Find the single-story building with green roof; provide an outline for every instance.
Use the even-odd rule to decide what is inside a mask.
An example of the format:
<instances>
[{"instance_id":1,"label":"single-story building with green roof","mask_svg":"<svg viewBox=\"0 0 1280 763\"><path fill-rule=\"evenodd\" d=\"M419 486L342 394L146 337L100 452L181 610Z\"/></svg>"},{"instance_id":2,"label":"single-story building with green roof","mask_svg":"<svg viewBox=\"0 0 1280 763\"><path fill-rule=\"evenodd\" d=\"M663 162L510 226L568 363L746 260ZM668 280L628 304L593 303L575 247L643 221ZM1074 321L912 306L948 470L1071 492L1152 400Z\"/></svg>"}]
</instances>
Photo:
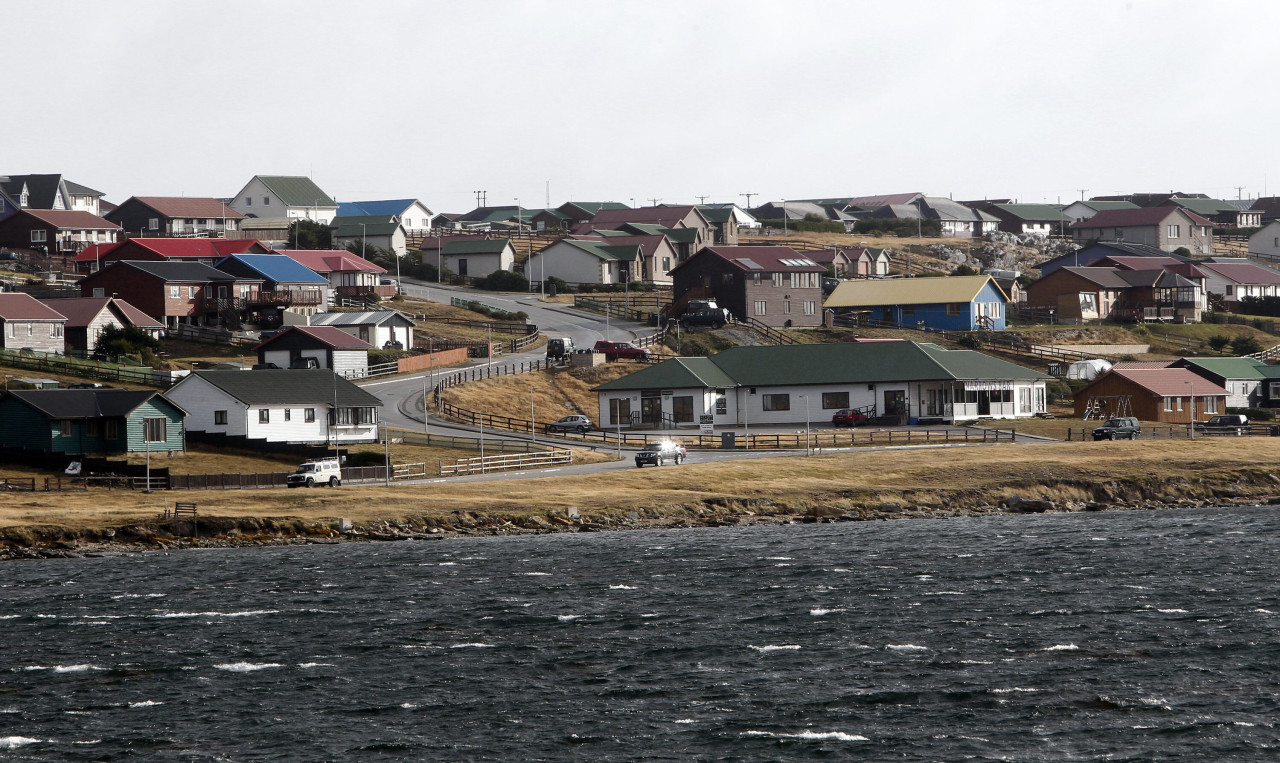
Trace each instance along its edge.
<instances>
[{"instance_id":1,"label":"single-story building with green roof","mask_svg":"<svg viewBox=\"0 0 1280 763\"><path fill-rule=\"evenodd\" d=\"M615 244L609 242L608 237L597 236L590 239L569 237L555 242L530 256L525 266L526 276L531 280L555 277L571 284L618 284L641 279L643 274L642 247L630 241L630 235L627 243Z\"/></svg>"},{"instance_id":2,"label":"single-story building with green roof","mask_svg":"<svg viewBox=\"0 0 1280 763\"><path fill-rule=\"evenodd\" d=\"M422 262L429 264L441 263L443 268L458 275L476 278L482 278L498 270L510 271L514 268L515 250L510 238L484 238L477 235L443 240L429 237L422 242Z\"/></svg>"},{"instance_id":3,"label":"single-story building with green roof","mask_svg":"<svg viewBox=\"0 0 1280 763\"><path fill-rule=\"evenodd\" d=\"M399 218L393 215L334 216L330 225L334 245L342 249L353 243L359 245L363 244L364 253L372 253L374 247L393 251L397 257L403 257L407 252L407 233Z\"/></svg>"},{"instance_id":4,"label":"single-story building with green roof","mask_svg":"<svg viewBox=\"0 0 1280 763\"><path fill-rule=\"evenodd\" d=\"M709 413L717 426L792 425L829 420L836 409L865 408L874 416L892 418L903 424L924 420L954 423L982 418L1005 419L1027 418L1046 411L1046 384L1050 376L972 350L948 350L934 344L891 340L844 343L736 347L709 357L676 357L597 387L600 426L670 426L693 425Z\"/></svg>"},{"instance_id":5,"label":"single-story building with green roof","mask_svg":"<svg viewBox=\"0 0 1280 763\"><path fill-rule=\"evenodd\" d=\"M1280 367L1270 366L1260 360L1250 357L1188 358L1172 362L1170 366L1185 368L1224 388L1229 393L1225 404L1227 408L1270 407L1280 406ZM1270 394L1269 385L1276 385L1275 394Z\"/></svg>"}]
</instances>

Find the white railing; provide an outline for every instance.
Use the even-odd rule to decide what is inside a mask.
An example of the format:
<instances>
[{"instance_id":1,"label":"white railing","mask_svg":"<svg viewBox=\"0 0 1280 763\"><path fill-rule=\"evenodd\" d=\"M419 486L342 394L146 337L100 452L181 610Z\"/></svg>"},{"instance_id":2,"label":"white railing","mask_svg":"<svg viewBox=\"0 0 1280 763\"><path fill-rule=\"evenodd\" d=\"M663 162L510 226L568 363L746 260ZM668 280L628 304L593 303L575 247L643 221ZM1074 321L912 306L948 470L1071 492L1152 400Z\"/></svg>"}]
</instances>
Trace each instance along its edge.
<instances>
[{"instance_id":1,"label":"white railing","mask_svg":"<svg viewBox=\"0 0 1280 763\"><path fill-rule=\"evenodd\" d=\"M540 453L507 454L458 459L452 464L440 462L440 476L458 475L555 465L572 464L572 451L568 449L556 449Z\"/></svg>"}]
</instances>

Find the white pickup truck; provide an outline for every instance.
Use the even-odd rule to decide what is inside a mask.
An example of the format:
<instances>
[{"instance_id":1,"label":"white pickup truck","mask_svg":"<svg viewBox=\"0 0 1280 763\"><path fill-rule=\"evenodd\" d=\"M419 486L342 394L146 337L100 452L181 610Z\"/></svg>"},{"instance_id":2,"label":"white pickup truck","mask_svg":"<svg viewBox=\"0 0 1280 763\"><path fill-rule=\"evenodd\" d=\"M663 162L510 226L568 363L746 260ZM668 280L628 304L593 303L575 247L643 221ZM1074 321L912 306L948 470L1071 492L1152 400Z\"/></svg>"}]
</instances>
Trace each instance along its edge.
<instances>
[{"instance_id":1,"label":"white pickup truck","mask_svg":"<svg viewBox=\"0 0 1280 763\"><path fill-rule=\"evenodd\" d=\"M325 458L305 462L298 467L296 471L287 477L287 486L291 488L304 486L310 488L319 485L327 485L331 487L338 487L341 483L341 468L338 458Z\"/></svg>"}]
</instances>

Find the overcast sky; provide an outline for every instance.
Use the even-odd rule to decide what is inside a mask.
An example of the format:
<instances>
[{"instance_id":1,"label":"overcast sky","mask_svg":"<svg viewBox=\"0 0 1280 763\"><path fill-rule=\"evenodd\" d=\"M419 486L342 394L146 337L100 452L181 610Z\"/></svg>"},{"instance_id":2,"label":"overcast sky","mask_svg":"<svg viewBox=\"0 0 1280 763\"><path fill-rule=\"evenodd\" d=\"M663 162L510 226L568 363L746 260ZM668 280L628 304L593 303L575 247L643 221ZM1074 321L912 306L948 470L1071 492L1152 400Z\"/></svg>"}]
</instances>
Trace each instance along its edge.
<instances>
[{"instance_id":1,"label":"overcast sky","mask_svg":"<svg viewBox=\"0 0 1280 763\"><path fill-rule=\"evenodd\" d=\"M485 189L489 205L545 206L569 200L667 202L769 200L918 191L960 199L1012 197L1032 203L1127 192L1182 190L1229 198L1280 192L1280 172L1272 172L1277 146L1269 88L1280 2L984 2L853 2L654 0L623 2L291 1L45 0L6 4L6 104L0 142L0 174L60 173L119 202L133 195L233 196L255 174L309 175L337 200L418 197L435 211L467 211Z\"/></svg>"}]
</instances>

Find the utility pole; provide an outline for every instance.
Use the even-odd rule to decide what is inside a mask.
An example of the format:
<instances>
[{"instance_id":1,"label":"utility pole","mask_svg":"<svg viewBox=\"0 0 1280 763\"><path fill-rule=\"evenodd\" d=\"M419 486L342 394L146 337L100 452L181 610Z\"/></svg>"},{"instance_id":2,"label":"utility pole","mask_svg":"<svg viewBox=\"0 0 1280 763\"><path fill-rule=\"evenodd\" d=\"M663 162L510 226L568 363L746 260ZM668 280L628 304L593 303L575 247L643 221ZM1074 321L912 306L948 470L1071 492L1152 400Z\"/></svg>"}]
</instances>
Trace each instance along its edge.
<instances>
[{"instance_id":1,"label":"utility pole","mask_svg":"<svg viewBox=\"0 0 1280 763\"><path fill-rule=\"evenodd\" d=\"M660 198L651 198L650 201L653 203L650 205L656 207L661 200Z\"/></svg>"},{"instance_id":2,"label":"utility pole","mask_svg":"<svg viewBox=\"0 0 1280 763\"><path fill-rule=\"evenodd\" d=\"M700 195L694 194L699 200L700 205L705 205L705 199L709 197L709 195Z\"/></svg>"},{"instance_id":3,"label":"utility pole","mask_svg":"<svg viewBox=\"0 0 1280 763\"><path fill-rule=\"evenodd\" d=\"M485 191L478 190L473 192L476 197L476 206L481 207L482 205L481 200L481 196Z\"/></svg>"},{"instance_id":4,"label":"utility pole","mask_svg":"<svg viewBox=\"0 0 1280 763\"><path fill-rule=\"evenodd\" d=\"M746 204L747 208L751 208L751 197L760 194L756 193L740 193L739 196L746 197Z\"/></svg>"},{"instance_id":5,"label":"utility pole","mask_svg":"<svg viewBox=\"0 0 1280 763\"><path fill-rule=\"evenodd\" d=\"M1235 188L1237 191L1237 200L1242 200L1242 191L1245 186L1236 186Z\"/></svg>"},{"instance_id":6,"label":"utility pole","mask_svg":"<svg viewBox=\"0 0 1280 763\"><path fill-rule=\"evenodd\" d=\"M1081 195L1081 201L1085 201L1085 195L1089 189L1077 189Z\"/></svg>"}]
</instances>

